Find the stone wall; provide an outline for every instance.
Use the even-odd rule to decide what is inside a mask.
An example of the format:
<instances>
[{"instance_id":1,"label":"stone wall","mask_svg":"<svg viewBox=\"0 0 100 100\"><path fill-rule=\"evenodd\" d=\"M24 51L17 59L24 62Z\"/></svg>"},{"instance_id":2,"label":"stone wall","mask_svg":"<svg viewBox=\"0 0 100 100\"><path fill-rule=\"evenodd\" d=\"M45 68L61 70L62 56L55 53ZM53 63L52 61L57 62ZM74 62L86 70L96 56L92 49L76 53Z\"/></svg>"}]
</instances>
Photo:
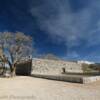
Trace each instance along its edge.
<instances>
[{"instance_id":1,"label":"stone wall","mask_svg":"<svg viewBox=\"0 0 100 100\"><path fill-rule=\"evenodd\" d=\"M82 64L78 64L77 62L65 61L57 60L59 61L54 60L40 59L34 58L36 59L33 59L32 63L32 67L33 69L32 73L37 73L41 74L39 73L48 74L55 74L62 73L62 69L65 68L66 73L67 72L82 73L83 72L82 69Z\"/></svg>"},{"instance_id":2,"label":"stone wall","mask_svg":"<svg viewBox=\"0 0 100 100\"><path fill-rule=\"evenodd\" d=\"M22 60L16 64L16 74L19 75L30 75L32 70L32 59L28 59L28 60L25 61L24 59L22 62Z\"/></svg>"}]
</instances>

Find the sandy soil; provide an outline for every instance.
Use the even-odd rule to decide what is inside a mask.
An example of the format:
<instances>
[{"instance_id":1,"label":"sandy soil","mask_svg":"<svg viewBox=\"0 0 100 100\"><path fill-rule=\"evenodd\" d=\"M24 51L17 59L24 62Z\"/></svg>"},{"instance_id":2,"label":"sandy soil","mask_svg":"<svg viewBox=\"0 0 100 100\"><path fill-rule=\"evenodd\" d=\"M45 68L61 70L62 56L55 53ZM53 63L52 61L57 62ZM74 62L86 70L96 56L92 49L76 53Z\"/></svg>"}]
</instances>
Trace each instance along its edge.
<instances>
[{"instance_id":1,"label":"sandy soil","mask_svg":"<svg viewBox=\"0 0 100 100\"><path fill-rule=\"evenodd\" d=\"M0 100L100 100L100 81L94 83L88 84L80 84L72 83L57 81L43 79L31 77L21 76L16 76L18 77L10 78L0 78Z\"/></svg>"}]
</instances>

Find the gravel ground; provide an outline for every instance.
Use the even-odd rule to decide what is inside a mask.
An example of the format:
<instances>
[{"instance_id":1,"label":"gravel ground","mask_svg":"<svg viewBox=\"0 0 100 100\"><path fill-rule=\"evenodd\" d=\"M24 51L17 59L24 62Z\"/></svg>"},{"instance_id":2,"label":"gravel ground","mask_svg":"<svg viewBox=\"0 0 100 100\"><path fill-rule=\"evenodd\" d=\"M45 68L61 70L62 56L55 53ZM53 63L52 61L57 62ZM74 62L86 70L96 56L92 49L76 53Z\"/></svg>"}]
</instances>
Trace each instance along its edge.
<instances>
[{"instance_id":1,"label":"gravel ground","mask_svg":"<svg viewBox=\"0 0 100 100\"><path fill-rule=\"evenodd\" d=\"M37 78L24 76L16 76L18 77L10 78L0 78L0 100L100 100L100 81L94 83L86 84L80 84L72 83L57 81L50 80Z\"/></svg>"}]
</instances>

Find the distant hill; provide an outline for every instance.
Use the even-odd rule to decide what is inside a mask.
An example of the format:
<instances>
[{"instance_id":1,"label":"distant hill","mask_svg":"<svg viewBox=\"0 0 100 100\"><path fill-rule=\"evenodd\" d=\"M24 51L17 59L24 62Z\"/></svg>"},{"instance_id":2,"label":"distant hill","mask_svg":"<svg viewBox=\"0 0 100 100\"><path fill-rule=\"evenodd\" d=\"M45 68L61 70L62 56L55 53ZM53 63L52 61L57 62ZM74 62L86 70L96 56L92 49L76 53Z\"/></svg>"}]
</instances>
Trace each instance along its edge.
<instances>
[{"instance_id":1,"label":"distant hill","mask_svg":"<svg viewBox=\"0 0 100 100\"><path fill-rule=\"evenodd\" d=\"M48 54L40 56L40 58L44 59L57 60L61 60L59 57L53 54Z\"/></svg>"}]
</instances>

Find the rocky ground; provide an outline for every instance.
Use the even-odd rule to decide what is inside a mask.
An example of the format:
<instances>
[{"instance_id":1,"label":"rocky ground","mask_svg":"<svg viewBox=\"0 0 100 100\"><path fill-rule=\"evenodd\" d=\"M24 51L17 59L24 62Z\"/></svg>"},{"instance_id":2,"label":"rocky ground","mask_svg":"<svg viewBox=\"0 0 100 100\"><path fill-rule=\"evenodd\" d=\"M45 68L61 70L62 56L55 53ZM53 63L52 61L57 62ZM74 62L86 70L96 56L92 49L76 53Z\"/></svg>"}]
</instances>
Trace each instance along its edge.
<instances>
[{"instance_id":1,"label":"rocky ground","mask_svg":"<svg viewBox=\"0 0 100 100\"><path fill-rule=\"evenodd\" d=\"M59 81L49 80L37 78L24 76L16 76L18 77L10 78L0 78L0 100L100 100L100 81L94 83L86 84L81 84L71 83Z\"/></svg>"}]
</instances>

